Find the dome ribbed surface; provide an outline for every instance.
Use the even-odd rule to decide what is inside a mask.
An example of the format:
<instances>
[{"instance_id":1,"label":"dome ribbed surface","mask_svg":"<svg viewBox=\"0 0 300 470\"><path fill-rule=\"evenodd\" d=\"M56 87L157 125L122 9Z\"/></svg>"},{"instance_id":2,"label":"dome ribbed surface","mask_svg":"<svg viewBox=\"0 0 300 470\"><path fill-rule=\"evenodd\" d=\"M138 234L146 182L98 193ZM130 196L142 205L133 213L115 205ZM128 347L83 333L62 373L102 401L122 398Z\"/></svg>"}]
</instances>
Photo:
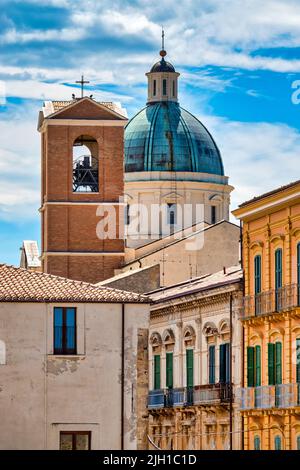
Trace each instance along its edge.
<instances>
[{"instance_id":1,"label":"dome ribbed surface","mask_svg":"<svg viewBox=\"0 0 300 470\"><path fill-rule=\"evenodd\" d=\"M125 172L160 171L173 171L206 173L224 176L224 170L221 156L217 146L211 135L205 127L197 118L174 102L161 102L153 104L149 104L130 120L125 129Z\"/></svg>"}]
</instances>

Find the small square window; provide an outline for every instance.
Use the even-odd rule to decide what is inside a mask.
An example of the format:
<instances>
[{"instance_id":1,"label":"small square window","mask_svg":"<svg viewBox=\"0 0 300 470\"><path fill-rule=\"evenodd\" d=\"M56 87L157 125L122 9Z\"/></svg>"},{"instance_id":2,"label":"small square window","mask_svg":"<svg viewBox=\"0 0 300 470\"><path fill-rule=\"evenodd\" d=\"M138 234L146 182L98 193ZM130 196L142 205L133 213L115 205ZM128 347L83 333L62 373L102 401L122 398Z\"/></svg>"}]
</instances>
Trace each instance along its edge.
<instances>
[{"instance_id":1,"label":"small square window","mask_svg":"<svg viewBox=\"0 0 300 470\"><path fill-rule=\"evenodd\" d=\"M87 431L61 431L60 434L60 450L72 450L70 451L79 450L90 450L91 446L91 432Z\"/></svg>"}]
</instances>

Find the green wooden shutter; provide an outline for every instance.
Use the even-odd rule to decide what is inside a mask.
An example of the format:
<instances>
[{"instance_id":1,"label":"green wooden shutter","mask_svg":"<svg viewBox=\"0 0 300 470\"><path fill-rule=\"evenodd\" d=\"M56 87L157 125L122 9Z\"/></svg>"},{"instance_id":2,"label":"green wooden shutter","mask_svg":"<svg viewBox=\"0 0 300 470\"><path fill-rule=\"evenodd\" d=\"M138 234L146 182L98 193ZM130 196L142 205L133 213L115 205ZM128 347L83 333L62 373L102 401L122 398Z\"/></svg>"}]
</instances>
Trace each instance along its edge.
<instances>
[{"instance_id":1,"label":"green wooden shutter","mask_svg":"<svg viewBox=\"0 0 300 470\"><path fill-rule=\"evenodd\" d=\"M251 346L247 347L247 381L248 387L254 387L254 347L249 347Z\"/></svg>"},{"instance_id":2,"label":"green wooden shutter","mask_svg":"<svg viewBox=\"0 0 300 470\"><path fill-rule=\"evenodd\" d=\"M209 384L214 384L215 382L215 346L213 345L211 346L209 346Z\"/></svg>"},{"instance_id":3,"label":"green wooden shutter","mask_svg":"<svg viewBox=\"0 0 300 470\"><path fill-rule=\"evenodd\" d=\"M282 382L282 345L280 342L276 342L275 345L275 383L277 384L281 384Z\"/></svg>"},{"instance_id":4,"label":"green wooden shutter","mask_svg":"<svg viewBox=\"0 0 300 470\"><path fill-rule=\"evenodd\" d=\"M275 385L275 345L271 343L268 343L268 377L269 385Z\"/></svg>"},{"instance_id":5,"label":"green wooden shutter","mask_svg":"<svg viewBox=\"0 0 300 470\"><path fill-rule=\"evenodd\" d=\"M166 352L166 387L169 388L173 388L173 354L172 352L168 352L167 354Z\"/></svg>"},{"instance_id":6,"label":"green wooden shutter","mask_svg":"<svg viewBox=\"0 0 300 470\"><path fill-rule=\"evenodd\" d=\"M300 383L300 338L297 338L296 341L296 379L297 383Z\"/></svg>"},{"instance_id":7,"label":"green wooden shutter","mask_svg":"<svg viewBox=\"0 0 300 470\"><path fill-rule=\"evenodd\" d=\"M300 436L297 436L297 450L300 450Z\"/></svg>"},{"instance_id":8,"label":"green wooden shutter","mask_svg":"<svg viewBox=\"0 0 300 470\"><path fill-rule=\"evenodd\" d=\"M226 366L225 377L226 383L230 383L230 344L228 343L226 344L225 345L226 362Z\"/></svg>"},{"instance_id":9,"label":"green wooden shutter","mask_svg":"<svg viewBox=\"0 0 300 470\"><path fill-rule=\"evenodd\" d=\"M193 356L193 350L191 349L187 349L186 352L186 369L187 383L187 387L193 387L194 383L194 377Z\"/></svg>"},{"instance_id":10,"label":"green wooden shutter","mask_svg":"<svg viewBox=\"0 0 300 470\"><path fill-rule=\"evenodd\" d=\"M222 344L220 345L219 360L219 382L221 383L225 383L226 381L226 344Z\"/></svg>"},{"instance_id":11,"label":"green wooden shutter","mask_svg":"<svg viewBox=\"0 0 300 470\"><path fill-rule=\"evenodd\" d=\"M261 348L260 346L256 346L255 349L255 386L261 386Z\"/></svg>"},{"instance_id":12,"label":"green wooden shutter","mask_svg":"<svg viewBox=\"0 0 300 470\"><path fill-rule=\"evenodd\" d=\"M156 390L160 389L161 385L161 381L160 362L160 355L155 355L154 358L154 389Z\"/></svg>"}]
</instances>

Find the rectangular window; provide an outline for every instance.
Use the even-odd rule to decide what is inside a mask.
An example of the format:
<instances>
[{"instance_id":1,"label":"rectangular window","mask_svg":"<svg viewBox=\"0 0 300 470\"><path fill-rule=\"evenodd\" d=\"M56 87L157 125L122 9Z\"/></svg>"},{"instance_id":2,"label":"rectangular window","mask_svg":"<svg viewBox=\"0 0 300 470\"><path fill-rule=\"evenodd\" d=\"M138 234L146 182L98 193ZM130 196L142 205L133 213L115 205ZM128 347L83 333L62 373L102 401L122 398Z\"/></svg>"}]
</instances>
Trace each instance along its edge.
<instances>
[{"instance_id":1,"label":"rectangular window","mask_svg":"<svg viewBox=\"0 0 300 470\"><path fill-rule=\"evenodd\" d=\"M154 358L154 388L155 390L159 390L161 386L161 381L160 362L160 355L155 355Z\"/></svg>"},{"instance_id":2,"label":"rectangular window","mask_svg":"<svg viewBox=\"0 0 300 470\"><path fill-rule=\"evenodd\" d=\"M167 94L167 80L165 79L163 79L163 95L166 96Z\"/></svg>"},{"instance_id":3,"label":"rectangular window","mask_svg":"<svg viewBox=\"0 0 300 470\"><path fill-rule=\"evenodd\" d=\"M216 222L216 206L211 206L211 224L215 224Z\"/></svg>"},{"instance_id":4,"label":"rectangular window","mask_svg":"<svg viewBox=\"0 0 300 470\"><path fill-rule=\"evenodd\" d=\"M156 80L154 80L153 83L153 96L156 96Z\"/></svg>"},{"instance_id":5,"label":"rectangular window","mask_svg":"<svg viewBox=\"0 0 300 470\"><path fill-rule=\"evenodd\" d=\"M130 225L130 206L128 203L125 207L125 225Z\"/></svg>"},{"instance_id":6,"label":"rectangular window","mask_svg":"<svg viewBox=\"0 0 300 470\"><path fill-rule=\"evenodd\" d=\"M68 307L63 308L61 307L54 307L54 354L76 354L76 309Z\"/></svg>"},{"instance_id":7,"label":"rectangular window","mask_svg":"<svg viewBox=\"0 0 300 470\"><path fill-rule=\"evenodd\" d=\"M172 203L168 203L167 206L168 211L167 216L167 222L170 226L174 226L176 223L176 204Z\"/></svg>"},{"instance_id":8,"label":"rectangular window","mask_svg":"<svg viewBox=\"0 0 300 470\"><path fill-rule=\"evenodd\" d=\"M173 80L173 86L172 84L173 88L173 97L175 97L175 93L176 95L175 90L175 80Z\"/></svg>"},{"instance_id":9,"label":"rectangular window","mask_svg":"<svg viewBox=\"0 0 300 470\"><path fill-rule=\"evenodd\" d=\"M229 383L230 381L230 343L220 344L220 375L219 373L220 379L218 380L222 383Z\"/></svg>"},{"instance_id":10,"label":"rectangular window","mask_svg":"<svg viewBox=\"0 0 300 470\"><path fill-rule=\"evenodd\" d=\"M282 249L277 249L275 253L275 310L277 311L281 309L281 292L280 290L282 286Z\"/></svg>"},{"instance_id":11,"label":"rectangular window","mask_svg":"<svg viewBox=\"0 0 300 470\"><path fill-rule=\"evenodd\" d=\"M215 346L213 345L211 346L209 346L209 384L215 384Z\"/></svg>"},{"instance_id":12,"label":"rectangular window","mask_svg":"<svg viewBox=\"0 0 300 470\"><path fill-rule=\"evenodd\" d=\"M60 450L90 450L91 446L91 432L68 431L60 432Z\"/></svg>"},{"instance_id":13,"label":"rectangular window","mask_svg":"<svg viewBox=\"0 0 300 470\"><path fill-rule=\"evenodd\" d=\"M173 353L171 352L167 352L166 355L166 387L169 388L173 388Z\"/></svg>"},{"instance_id":14,"label":"rectangular window","mask_svg":"<svg viewBox=\"0 0 300 470\"><path fill-rule=\"evenodd\" d=\"M187 383L187 387L193 387L194 383L194 364L193 349L187 349L186 352L186 371Z\"/></svg>"}]
</instances>

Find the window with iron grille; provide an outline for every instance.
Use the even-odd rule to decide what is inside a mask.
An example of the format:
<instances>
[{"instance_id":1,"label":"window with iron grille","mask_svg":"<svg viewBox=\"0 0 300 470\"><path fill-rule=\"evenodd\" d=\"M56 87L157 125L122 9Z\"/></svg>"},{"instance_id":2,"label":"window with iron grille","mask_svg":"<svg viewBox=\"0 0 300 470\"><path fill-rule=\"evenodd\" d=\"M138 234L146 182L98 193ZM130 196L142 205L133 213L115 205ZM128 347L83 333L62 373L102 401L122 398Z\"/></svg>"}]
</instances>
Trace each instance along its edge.
<instances>
[{"instance_id":1,"label":"window with iron grille","mask_svg":"<svg viewBox=\"0 0 300 470\"><path fill-rule=\"evenodd\" d=\"M61 354L65 355L72 354L76 354L77 350L76 343L76 309L69 307L54 307L54 354Z\"/></svg>"},{"instance_id":2,"label":"window with iron grille","mask_svg":"<svg viewBox=\"0 0 300 470\"><path fill-rule=\"evenodd\" d=\"M90 450L91 446L91 432L87 431L60 431L60 450Z\"/></svg>"}]
</instances>

